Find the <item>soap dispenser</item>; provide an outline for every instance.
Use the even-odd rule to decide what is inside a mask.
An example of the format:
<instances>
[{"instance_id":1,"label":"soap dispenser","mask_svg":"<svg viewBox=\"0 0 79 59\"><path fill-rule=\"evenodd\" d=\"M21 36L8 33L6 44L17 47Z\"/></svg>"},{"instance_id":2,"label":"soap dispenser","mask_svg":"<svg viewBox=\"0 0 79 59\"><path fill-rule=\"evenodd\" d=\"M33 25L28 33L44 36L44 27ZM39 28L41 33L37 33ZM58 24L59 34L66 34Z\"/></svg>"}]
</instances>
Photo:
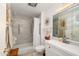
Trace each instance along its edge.
<instances>
[{"instance_id":1,"label":"soap dispenser","mask_svg":"<svg viewBox=\"0 0 79 59\"><path fill-rule=\"evenodd\" d=\"M46 40L50 40L50 34L47 30L45 37Z\"/></svg>"}]
</instances>

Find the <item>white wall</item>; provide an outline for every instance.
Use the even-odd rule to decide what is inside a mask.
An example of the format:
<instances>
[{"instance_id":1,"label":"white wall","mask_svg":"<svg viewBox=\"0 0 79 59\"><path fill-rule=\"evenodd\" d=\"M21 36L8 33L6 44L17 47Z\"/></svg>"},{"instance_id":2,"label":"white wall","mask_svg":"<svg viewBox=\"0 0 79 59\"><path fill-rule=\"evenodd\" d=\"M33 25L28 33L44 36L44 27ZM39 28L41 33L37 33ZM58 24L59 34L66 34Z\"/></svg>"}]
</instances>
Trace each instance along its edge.
<instances>
[{"instance_id":1,"label":"white wall","mask_svg":"<svg viewBox=\"0 0 79 59\"><path fill-rule=\"evenodd\" d=\"M42 13L41 11L41 44L45 45L44 44L45 38L45 34L46 28L49 28L50 34L52 31L52 18L47 16L47 14L44 10ZM49 25L47 26L45 26L45 21L48 17L49 21ZM52 35L51 33L50 35Z\"/></svg>"},{"instance_id":2,"label":"white wall","mask_svg":"<svg viewBox=\"0 0 79 59\"><path fill-rule=\"evenodd\" d=\"M3 52L4 48L6 47L5 40L6 36L5 38L6 32L5 34L6 28L6 4L1 4L0 2L0 55L4 55Z\"/></svg>"},{"instance_id":3,"label":"white wall","mask_svg":"<svg viewBox=\"0 0 79 59\"><path fill-rule=\"evenodd\" d=\"M61 12L69 6L73 4L70 4L66 3L68 4L62 3L56 3L55 6L54 6L49 9L47 10L49 11L46 11L48 17L50 17L60 12Z\"/></svg>"},{"instance_id":4,"label":"white wall","mask_svg":"<svg viewBox=\"0 0 79 59\"><path fill-rule=\"evenodd\" d=\"M44 12L42 12L41 15L41 44L44 44L44 21L46 16Z\"/></svg>"}]
</instances>

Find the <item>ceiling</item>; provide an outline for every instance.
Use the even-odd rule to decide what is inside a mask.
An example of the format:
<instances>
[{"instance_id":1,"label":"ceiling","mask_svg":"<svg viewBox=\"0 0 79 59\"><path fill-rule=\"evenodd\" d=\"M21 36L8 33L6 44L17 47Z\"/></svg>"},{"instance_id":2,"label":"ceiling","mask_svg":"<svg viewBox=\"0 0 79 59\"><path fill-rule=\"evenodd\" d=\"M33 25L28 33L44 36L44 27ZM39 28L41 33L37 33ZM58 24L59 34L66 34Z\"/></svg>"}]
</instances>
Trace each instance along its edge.
<instances>
[{"instance_id":1,"label":"ceiling","mask_svg":"<svg viewBox=\"0 0 79 59\"><path fill-rule=\"evenodd\" d=\"M28 6L28 4L26 3L13 3L11 4L12 10L12 15L16 16L17 15L23 16L32 17L39 16L42 11L45 11L51 8L52 7L58 6L62 4L58 3L37 3L39 4L35 7Z\"/></svg>"}]
</instances>

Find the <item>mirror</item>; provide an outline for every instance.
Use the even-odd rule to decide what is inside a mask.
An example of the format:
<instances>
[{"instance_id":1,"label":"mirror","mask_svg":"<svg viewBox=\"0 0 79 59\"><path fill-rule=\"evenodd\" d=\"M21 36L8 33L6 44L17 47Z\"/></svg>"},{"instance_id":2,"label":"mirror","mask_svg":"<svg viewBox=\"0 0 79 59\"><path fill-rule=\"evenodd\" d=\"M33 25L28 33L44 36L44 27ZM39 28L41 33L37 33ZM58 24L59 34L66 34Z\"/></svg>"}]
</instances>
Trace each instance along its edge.
<instances>
[{"instance_id":1,"label":"mirror","mask_svg":"<svg viewBox=\"0 0 79 59\"><path fill-rule=\"evenodd\" d=\"M79 7L78 7L74 9L73 12L73 19L72 22L73 20L72 27L72 40L79 42Z\"/></svg>"},{"instance_id":2,"label":"mirror","mask_svg":"<svg viewBox=\"0 0 79 59\"><path fill-rule=\"evenodd\" d=\"M58 37L58 14L56 15L54 15L53 18L53 36Z\"/></svg>"},{"instance_id":3,"label":"mirror","mask_svg":"<svg viewBox=\"0 0 79 59\"><path fill-rule=\"evenodd\" d=\"M65 19L65 15L62 14L64 13L59 13L53 16L53 36L57 37L61 38L59 37L64 37L65 35L65 26L66 22Z\"/></svg>"},{"instance_id":4,"label":"mirror","mask_svg":"<svg viewBox=\"0 0 79 59\"><path fill-rule=\"evenodd\" d=\"M65 39L71 40L75 42L79 42L79 5L71 8L69 8L67 9L62 12L59 13L53 16L53 36L56 37L67 38Z\"/></svg>"}]
</instances>

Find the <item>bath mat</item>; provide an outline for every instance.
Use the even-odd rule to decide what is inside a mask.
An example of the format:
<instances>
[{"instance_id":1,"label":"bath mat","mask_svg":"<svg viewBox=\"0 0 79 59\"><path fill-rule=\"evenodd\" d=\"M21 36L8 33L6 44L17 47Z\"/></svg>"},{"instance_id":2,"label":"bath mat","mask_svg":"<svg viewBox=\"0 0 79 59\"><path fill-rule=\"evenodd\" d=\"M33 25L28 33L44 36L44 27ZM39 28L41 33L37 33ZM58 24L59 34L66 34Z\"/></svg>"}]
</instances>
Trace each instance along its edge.
<instances>
[{"instance_id":1,"label":"bath mat","mask_svg":"<svg viewBox=\"0 0 79 59\"><path fill-rule=\"evenodd\" d=\"M18 56L18 52L19 48L14 48L16 49L10 49L9 54L8 52L8 56Z\"/></svg>"}]
</instances>

